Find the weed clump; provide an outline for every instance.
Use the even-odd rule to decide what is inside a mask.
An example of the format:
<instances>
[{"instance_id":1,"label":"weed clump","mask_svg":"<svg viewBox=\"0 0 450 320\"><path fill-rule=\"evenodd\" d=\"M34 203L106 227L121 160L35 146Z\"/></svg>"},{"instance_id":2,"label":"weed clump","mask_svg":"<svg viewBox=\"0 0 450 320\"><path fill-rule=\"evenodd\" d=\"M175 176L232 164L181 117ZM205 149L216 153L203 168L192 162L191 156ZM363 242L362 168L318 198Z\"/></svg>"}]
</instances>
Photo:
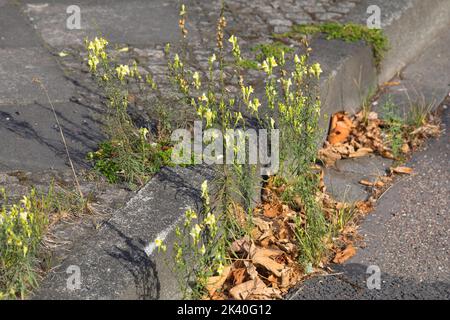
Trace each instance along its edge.
<instances>
[{"instance_id":1,"label":"weed clump","mask_svg":"<svg viewBox=\"0 0 450 320\"><path fill-rule=\"evenodd\" d=\"M246 59L241 51L238 38L233 35L228 39L229 48L224 42L224 28L227 22L222 12L216 29L217 49L210 55L207 73L188 68L183 54L169 53L169 66L172 79L186 103L190 104L206 129L215 129L218 135L204 142L214 145L216 140L226 150L232 150L232 164L227 164L217 157L213 163L216 170L215 179L211 182L213 193L208 195L206 181L202 189L203 211L199 214L191 210L186 211L186 221L176 232L177 239L173 247L175 269L185 293L188 297L201 298L207 296L214 296L225 282L230 271L236 269L243 258L235 249L237 243L259 243L255 237L256 221L261 225L261 219L253 216L260 215L260 207L271 205L255 199L255 192L261 188L263 181L258 164L237 161L241 155L249 156L244 147L252 143L244 130L254 127L266 130L268 137L273 132L279 132L279 151L276 147L276 141L271 142L271 152L279 152L280 167L277 172L267 172L269 179L282 185L284 190L280 195L286 206L290 206L292 215L289 219L294 227L292 238L298 247L293 256L302 267L315 266L321 262L326 249L324 242L329 230L320 202L316 198L319 188L319 173L312 168L316 161L320 131L318 126L321 106L318 88L321 71L319 63L309 63L309 54L311 50L306 41L304 53L294 54L294 49L278 43L255 46L256 60ZM258 70L264 79L263 92L257 92L253 86L245 82L244 71L249 66ZM225 66L232 66L233 84L239 88L238 93L232 93L225 89L230 83L225 82ZM242 135L232 136L226 134L231 130L241 130ZM278 291L270 289L266 293L273 297L279 296ZM156 245L164 251L168 248L158 239ZM287 60L292 60L292 71L287 66ZM213 229L209 223L213 218L215 222ZM235 145L235 140L242 140L242 144ZM187 14L183 6L183 17Z\"/></svg>"},{"instance_id":2,"label":"weed clump","mask_svg":"<svg viewBox=\"0 0 450 320\"><path fill-rule=\"evenodd\" d=\"M49 199L45 197L39 197L33 189L29 195L24 196L19 203L9 204L5 190L3 188L0 192L3 204L0 208L0 299L19 298L23 299L31 290L37 286L38 278L36 271L38 253L40 244L48 225L48 217Z\"/></svg>"},{"instance_id":3,"label":"weed clump","mask_svg":"<svg viewBox=\"0 0 450 320\"><path fill-rule=\"evenodd\" d=\"M143 185L162 165L169 163L170 149L165 139L160 136L155 137L151 136L149 129L144 127L140 128L135 125L128 112L128 108L130 96L128 86L132 83L137 83L142 90L156 90L156 85L150 76L142 77L135 62L131 66L118 63L108 55L107 50L108 40L97 37L90 41L86 39L86 49L88 53L88 65L90 71L105 92L107 102L106 129L109 139L101 144L99 150L88 154L88 159L94 162L94 168L106 177L110 183L127 182L131 187Z\"/></svg>"}]
</instances>

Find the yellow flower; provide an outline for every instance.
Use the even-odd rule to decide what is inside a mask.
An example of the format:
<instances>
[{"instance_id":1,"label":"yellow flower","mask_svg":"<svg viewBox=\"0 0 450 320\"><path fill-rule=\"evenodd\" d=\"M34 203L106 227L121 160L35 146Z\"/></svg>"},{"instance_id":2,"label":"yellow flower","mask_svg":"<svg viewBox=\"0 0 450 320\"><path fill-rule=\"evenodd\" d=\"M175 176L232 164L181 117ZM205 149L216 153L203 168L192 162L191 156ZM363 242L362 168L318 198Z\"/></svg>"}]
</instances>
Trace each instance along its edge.
<instances>
[{"instance_id":1,"label":"yellow flower","mask_svg":"<svg viewBox=\"0 0 450 320\"><path fill-rule=\"evenodd\" d=\"M179 247L177 251L176 256L175 258L177 263L181 263L182 261L183 251L181 247Z\"/></svg>"},{"instance_id":2,"label":"yellow flower","mask_svg":"<svg viewBox=\"0 0 450 320\"><path fill-rule=\"evenodd\" d=\"M118 65L120 66L115 69L116 70L118 79L122 81L124 78L130 74L130 70L128 66L129 65Z\"/></svg>"},{"instance_id":3,"label":"yellow flower","mask_svg":"<svg viewBox=\"0 0 450 320\"><path fill-rule=\"evenodd\" d=\"M175 54L173 62L173 67L174 69L178 69L182 67L183 65L178 54Z\"/></svg>"},{"instance_id":4,"label":"yellow flower","mask_svg":"<svg viewBox=\"0 0 450 320\"><path fill-rule=\"evenodd\" d=\"M26 222L27 218L28 215L26 211L21 211L19 214L21 220L25 222Z\"/></svg>"},{"instance_id":5,"label":"yellow flower","mask_svg":"<svg viewBox=\"0 0 450 320\"><path fill-rule=\"evenodd\" d=\"M237 42L237 38L233 35L232 34L228 41L231 43L232 43L233 47L236 46Z\"/></svg>"},{"instance_id":6,"label":"yellow flower","mask_svg":"<svg viewBox=\"0 0 450 320\"><path fill-rule=\"evenodd\" d=\"M197 99L202 102L208 102L208 98L204 92L202 95L203 96L201 96Z\"/></svg>"},{"instance_id":7,"label":"yellow flower","mask_svg":"<svg viewBox=\"0 0 450 320\"><path fill-rule=\"evenodd\" d=\"M217 272L219 275L223 275L222 274L224 270L224 265L221 263L220 262L217 268Z\"/></svg>"},{"instance_id":8,"label":"yellow flower","mask_svg":"<svg viewBox=\"0 0 450 320\"><path fill-rule=\"evenodd\" d=\"M99 61L98 57L94 55L90 55L88 60L88 64L91 72L95 72L97 70L97 66L99 62Z\"/></svg>"},{"instance_id":9,"label":"yellow flower","mask_svg":"<svg viewBox=\"0 0 450 320\"><path fill-rule=\"evenodd\" d=\"M237 39L233 34L229 39L228 41L232 44L232 50L233 56L234 56L236 60L240 61L241 59L241 55L240 48L238 44Z\"/></svg>"},{"instance_id":10,"label":"yellow flower","mask_svg":"<svg viewBox=\"0 0 450 320\"><path fill-rule=\"evenodd\" d=\"M200 225L196 224L191 230L190 234L193 239L195 245L196 244L200 238L200 234L202 229L201 229Z\"/></svg>"},{"instance_id":11,"label":"yellow flower","mask_svg":"<svg viewBox=\"0 0 450 320\"><path fill-rule=\"evenodd\" d=\"M162 239L157 238L155 241L155 244L158 249L158 252L162 251L165 252L167 248L165 244L164 244Z\"/></svg>"},{"instance_id":12,"label":"yellow flower","mask_svg":"<svg viewBox=\"0 0 450 320\"><path fill-rule=\"evenodd\" d=\"M214 53L209 59L209 64L211 64L215 62L216 60L216 56Z\"/></svg>"},{"instance_id":13,"label":"yellow flower","mask_svg":"<svg viewBox=\"0 0 450 320\"><path fill-rule=\"evenodd\" d=\"M186 216L185 222L185 226L189 226L191 222L193 219L197 219L197 215L196 212L191 209L188 209L185 213L185 218Z\"/></svg>"},{"instance_id":14,"label":"yellow flower","mask_svg":"<svg viewBox=\"0 0 450 320\"><path fill-rule=\"evenodd\" d=\"M139 131L142 138L143 136L144 140L149 132L149 130L147 128L143 127L144 128L140 128Z\"/></svg>"},{"instance_id":15,"label":"yellow flower","mask_svg":"<svg viewBox=\"0 0 450 320\"><path fill-rule=\"evenodd\" d=\"M206 111L204 116L206 120L206 125L207 127L211 127L212 125L212 123L215 118L215 116L212 110L208 108Z\"/></svg>"},{"instance_id":16,"label":"yellow flower","mask_svg":"<svg viewBox=\"0 0 450 320\"><path fill-rule=\"evenodd\" d=\"M210 212L208 212L207 217L205 219L205 224L211 227L213 227L217 224L216 223L215 215Z\"/></svg>"},{"instance_id":17,"label":"yellow flower","mask_svg":"<svg viewBox=\"0 0 450 320\"><path fill-rule=\"evenodd\" d=\"M106 58L106 54L105 49L107 44L108 44L107 40L103 38L99 38L95 37L94 40L89 42L88 45L88 49L93 55L102 57L104 59Z\"/></svg>"},{"instance_id":18,"label":"yellow flower","mask_svg":"<svg viewBox=\"0 0 450 320\"><path fill-rule=\"evenodd\" d=\"M202 196L201 194L202 198L203 198L207 196L208 196L208 180L204 180L204 181L201 186Z\"/></svg>"},{"instance_id":19,"label":"yellow flower","mask_svg":"<svg viewBox=\"0 0 450 320\"><path fill-rule=\"evenodd\" d=\"M26 256L28 251L28 247L25 245L23 246L23 250L24 258Z\"/></svg>"},{"instance_id":20,"label":"yellow flower","mask_svg":"<svg viewBox=\"0 0 450 320\"><path fill-rule=\"evenodd\" d=\"M194 86L197 90L200 89L201 84L200 77L198 72L194 72L193 77L194 82Z\"/></svg>"},{"instance_id":21,"label":"yellow flower","mask_svg":"<svg viewBox=\"0 0 450 320\"><path fill-rule=\"evenodd\" d=\"M203 256L206 252L206 249L204 244L203 244L200 250L200 252Z\"/></svg>"},{"instance_id":22,"label":"yellow flower","mask_svg":"<svg viewBox=\"0 0 450 320\"><path fill-rule=\"evenodd\" d=\"M269 75L271 75L274 67L278 66L278 65L274 57L272 56L271 56L264 60L261 67L265 73L266 72Z\"/></svg>"},{"instance_id":23,"label":"yellow flower","mask_svg":"<svg viewBox=\"0 0 450 320\"><path fill-rule=\"evenodd\" d=\"M318 78L319 78L321 73L323 72L319 63L315 63L310 67L309 72L311 73Z\"/></svg>"},{"instance_id":24,"label":"yellow flower","mask_svg":"<svg viewBox=\"0 0 450 320\"><path fill-rule=\"evenodd\" d=\"M261 105L261 104L258 98L254 98L248 105L248 106L252 111L256 113Z\"/></svg>"},{"instance_id":25,"label":"yellow flower","mask_svg":"<svg viewBox=\"0 0 450 320\"><path fill-rule=\"evenodd\" d=\"M186 13L186 8L184 4L181 5L180 14L179 12L180 16L184 16Z\"/></svg>"},{"instance_id":26,"label":"yellow flower","mask_svg":"<svg viewBox=\"0 0 450 320\"><path fill-rule=\"evenodd\" d=\"M254 90L252 86L247 86L249 87L242 86L241 88L243 99L243 101L247 104L249 104L250 100L250 96L254 91Z\"/></svg>"},{"instance_id":27,"label":"yellow flower","mask_svg":"<svg viewBox=\"0 0 450 320\"><path fill-rule=\"evenodd\" d=\"M240 121L244 122L244 120L241 112L236 112L238 113L235 113L236 118L235 122L236 124Z\"/></svg>"}]
</instances>

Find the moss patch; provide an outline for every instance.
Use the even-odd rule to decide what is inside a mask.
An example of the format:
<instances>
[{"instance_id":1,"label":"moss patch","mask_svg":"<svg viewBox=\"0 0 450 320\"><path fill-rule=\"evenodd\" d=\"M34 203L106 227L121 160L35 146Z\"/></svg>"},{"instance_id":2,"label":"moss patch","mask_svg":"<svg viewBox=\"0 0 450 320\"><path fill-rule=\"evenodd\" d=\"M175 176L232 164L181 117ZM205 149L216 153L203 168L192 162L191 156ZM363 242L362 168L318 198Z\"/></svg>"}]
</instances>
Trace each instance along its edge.
<instances>
[{"instance_id":1,"label":"moss patch","mask_svg":"<svg viewBox=\"0 0 450 320\"><path fill-rule=\"evenodd\" d=\"M325 34L328 40L335 39L339 39L348 42L356 42L362 40L368 45L370 45L372 49L376 65L378 69L385 54L388 51L389 43L387 38L384 34L383 30L379 29L369 29L367 26L350 23L344 24L333 22L329 23L319 24L312 24L294 25L291 31L281 34L274 35L275 38L300 38L306 35L313 35L319 33Z\"/></svg>"},{"instance_id":2,"label":"moss patch","mask_svg":"<svg viewBox=\"0 0 450 320\"><path fill-rule=\"evenodd\" d=\"M237 64L241 67L247 69L255 69L255 70L259 69L259 64L269 57L274 57L277 62L281 62L284 58L283 55L289 53L293 53L294 49L278 41L272 42L274 43L269 43L259 44L251 48L251 50L255 55L255 59L243 59Z\"/></svg>"}]
</instances>

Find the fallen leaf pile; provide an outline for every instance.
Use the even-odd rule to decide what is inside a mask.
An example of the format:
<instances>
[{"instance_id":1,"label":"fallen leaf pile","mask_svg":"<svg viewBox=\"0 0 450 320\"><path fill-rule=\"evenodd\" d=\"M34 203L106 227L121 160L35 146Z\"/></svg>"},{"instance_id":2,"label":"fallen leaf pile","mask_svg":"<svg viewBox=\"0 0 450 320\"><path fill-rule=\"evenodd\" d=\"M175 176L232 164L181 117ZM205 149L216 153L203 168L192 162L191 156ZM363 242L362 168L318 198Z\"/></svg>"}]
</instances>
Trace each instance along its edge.
<instances>
[{"instance_id":1,"label":"fallen leaf pile","mask_svg":"<svg viewBox=\"0 0 450 320\"><path fill-rule=\"evenodd\" d=\"M282 294L299 281L302 274L297 262L296 263L297 248L294 242L294 217L301 215L280 202L277 196L273 190L268 189L270 202L264 202L255 208L252 220L254 226L249 235L233 242L230 249L232 256L236 257L231 265L220 276L210 278L207 289L212 299L223 299L230 298L239 300L246 299L280 299ZM242 209L239 205L234 204L235 215L239 216Z\"/></svg>"},{"instance_id":2,"label":"fallen leaf pile","mask_svg":"<svg viewBox=\"0 0 450 320\"><path fill-rule=\"evenodd\" d=\"M377 112L371 112L366 116L362 111L351 117L345 113L341 112L334 114L332 118L329 136L324 146L319 152L319 157L326 166L332 166L338 159L363 157L372 153L376 153L386 158L395 159L390 147L385 140L383 129L387 125L384 121L378 117ZM408 133L405 137L400 151L405 155L409 154L423 143L424 140L430 137L434 137L440 135L440 129L434 118L430 116L430 120L417 129L405 128Z\"/></svg>"},{"instance_id":3,"label":"fallen leaf pile","mask_svg":"<svg viewBox=\"0 0 450 320\"><path fill-rule=\"evenodd\" d=\"M320 269L302 270L297 261L298 253L294 231L297 223L306 226L306 218L300 198L295 198L291 207L281 201L281 196L286 186L274 186L272 177L262 189L262 202L254 209L252 220L254 226L249 235L234 241L230 248L233 263L225 267L221 275L209 278L206 287L210 299L234 299L238 300L249 299L278 299L309 273L320 271ZM331 122L330 133L324 147L319 152L319 157L326 166L333 165L338 159L363 157L375 153L387 158L394 158L391 150L384 141L383 132L384 123L375 112L370 112L365 118L361 112L351 117L342 112L334 115ZM375 181L360 180L360 184L372 188L372 195L368 200L354 203L352 208L354 216L351 221L339 230L339 235L326 245L330 254L324 258L321 268L331 261L337 264L343 263L356 254L355 241L362 240L357 231L357 221L373 210L375 201L387 190L393 179L392 174L412 174L412 168L401 166L391 168L391 175L381 176ZM325 218L335 226L339 218L336 213L343 209L348 209L350 204L336 201L327 193L323 178L323 167L315 166L314 170L320 170L320 189L316 197L322 208ZM440 127L431 121L416 129L408 131L408 137L401 149L404 154L408 154L421 145L427 137L440 135ZM247 225L248 216L240 205L234 203L231 208L238 223L242 226Z\"/></svg>"},{"instance_id":4,"label":"fallen leaf pile","mask_svg":"<svg viewBox=\"0 0 450 320\"><path fill-rule=\"evenodd\" d=\"M301 224L306 223L306 216L301 209L294 210L279 199L284 187L273 187L271 178L264 189L264 201L254 209L252 220L254 226L249 235L233 242L230 249L234 257L232 265L226 267L220 276L211 277L208 282L207 289L210 299L279 299L305 276L305 272L299 265L297 261L298 251L294 234L295 222L298 218ZM328 244L331 256L325 258L324 264L335 258L335 263L342 263L353 255L351 249L355 250L352 243L357 234L355 225L349 224L342 233L336 245L332 243ZM316 199L322 203L326 219L335 219L336 210L349 205L344 203L336 201L327 194L324 185ZM243 208L236 204L232 207L237 217L242 217ZM302 202L298 198L296 202ZM365 209L361 207L361 213ZM299 209L301 205L296 205ZM358 205L363 206L362 202Z\"/></svg>"}]
</instances>

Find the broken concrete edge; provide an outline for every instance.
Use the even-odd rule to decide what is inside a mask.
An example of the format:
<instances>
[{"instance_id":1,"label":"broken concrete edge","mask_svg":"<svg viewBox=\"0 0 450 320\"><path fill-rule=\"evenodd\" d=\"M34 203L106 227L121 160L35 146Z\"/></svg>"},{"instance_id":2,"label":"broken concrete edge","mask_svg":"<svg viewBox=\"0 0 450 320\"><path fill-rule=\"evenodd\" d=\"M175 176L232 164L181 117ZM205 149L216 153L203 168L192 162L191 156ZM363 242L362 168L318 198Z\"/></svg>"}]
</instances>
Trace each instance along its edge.
<instances>
[{"instance_id":1,"label":"broken concrete edge","mask_svg":"<svg viewBox=\"0 0 450 320\"><path fill-rule=\"evenodd\" d=\"M197 166L188 168L174 167L165 167L121 209L102 225L96 234L82 242L76 244L64 261L47 275L31 299L164 299L182 298L176 278L168 264L170 259L165 259L166 254L159 254L154 243L157 238L169 242L173 239L174 230L188 207L198 211L201 205L200 186L205 179L212 180L212 171L204 167ZM79 274L79 290L77 279Z\"/></svg>"},{"instance_id":2,"label":"broken concrete edge","mask_svg":"<svg viewBox=\"0 0 450 320\"><path fill-rule=\"evenodd\" d=\"M367 46L361 43L353 44L346 43L344 51L336 57L335 63L323 68L325 73L321 85L322 111L322 127L325 131L328 127L328 121L331 115L339 111L354 113L359 110L362 103L379 86L393 78L406 66L421 54L427 47L441 32L445 32L450 26L450 7L447 0L432 0L428 1L412 0L388 1L376 0L364 0L355 7L345 19L348 21L366 24L367 8L371 5L378 5L381 9L382 27L389 41L389 50L382 61L380 71L375 67L372 50ZM336 50L340 51L338 41L331 41L324 46L330 49L318 51L325 45L320 43L312 43L313 50L318 52L316 57L313 53L313 59L319 61L330 59L330 51L334 55Z\"/></svg>"},{"instance_id":3,"label":"broken concrete edge","mask_svg":"<svg viewBox=\"0 0 450 320\"><path fill-rule=\"evenodd\" d=\"M176 280L163 257L155 252L154 239L165 239L170 244L175 227L188 207L198 208L200 204L199 193L200 185L207 176L212 177L211 172L202 168L164 168L119 211L103 225L96 235L75 247L65 261L47 275L32 299L174 299L182 297ZM405 39L401 37L405 30L398 27L409 21L408 28L414 28L411 24L418 16L424 5L417 1L385 26L390 41L394 43L383 64L381 74L377 73L370 48L361 44L346 44L339 59L332 60L322 83L323 113L329 115L341 110L352 112L356 111L369 91L384 81L391 78L424 49L430 39L426 37L418 44L412 44L414 38ZM441 21L450 23L450 8L441 0L432 0L435 5L426 4L434 10L425 10L427 21L433 21L435 12L441 12ZM423 26L419 20L415 28L420 28L428 36L436 34L441 28L429 23ZM80 289L73 288L77 283L74 278L70 266L78 266L80 271ZM338 42L322 41L323 46L335 49ZM321 61L320 43L316 49L318 53L317 60ZM401 46L395 44L396 39L403 39ZM409 55L402 55L407 50Z\"/></svg>"}]
</instances>

